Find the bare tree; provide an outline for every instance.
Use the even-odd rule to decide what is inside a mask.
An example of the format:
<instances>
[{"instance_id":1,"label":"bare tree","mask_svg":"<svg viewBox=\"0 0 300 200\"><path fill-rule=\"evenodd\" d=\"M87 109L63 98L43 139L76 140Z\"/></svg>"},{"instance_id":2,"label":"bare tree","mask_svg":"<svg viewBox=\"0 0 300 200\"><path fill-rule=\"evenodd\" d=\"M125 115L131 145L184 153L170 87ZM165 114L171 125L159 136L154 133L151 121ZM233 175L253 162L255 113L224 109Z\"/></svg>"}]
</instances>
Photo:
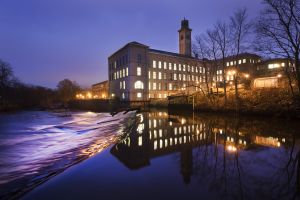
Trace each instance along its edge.
<instances>
[{"instance_id":1,"label":"bare tree","mask_svg":"<svg viewBox=\"0 0 300 200\"><path fill-rule=\"evenodd\" d=\"M230 34L229 27L227 23L223 21L224 22L218 22L215 26L215 36L214 38L219 50L220 50L221 57L222 75L224 92L225 100L225 105L227 102L226 81L225 72L225 60L228 55L229 50L230 46Z\"/></svg>"},{"instance_id":2,"label":"bare tree","mask_svg":"<svg viewBox=\"0 0 300 200\"><path fill-rule=\"evenodd\" d=\"M256 25L257 38L257 50L270 54L294 60L296 77L298 90L299 92L300 88L300 63L299 59L300 49L300 0L263 0L265 7L260 16ZM289 66L285 66L289 69L287 70L290 71Z\"/></svg>"},{"instance_id":3,"label":"bare tree","mask_svg":"<svg viewBox=\"0 0 300 200\"><path fill-rule=\"evenodd\" d=\"M230 25L232 40L233 54L238 55L240 54L242 48L246 41L245 40L251 31L252 25L252 24L248 19L247 13L247 9L245 8L244 8L236 11L230 18Z\"/></svg>"},{"instance_id":4,"label":"bare tree","mask_svg":"<svg viewBox=\"0 0 300 200\"><path fill-rule=\"evenodd\" d=\"M0 59L0 87L4 87L10 85L10 83L13 79L14 75L13 77L13 71L9 63L5 62Z\"/></svg>"},{"instance_id":5,"label":"bare tree","mask_svg":"<svg viewBox=\"0 0 300 200\"><path fill-rule=\"evenodd\" d=\"M67 104L67 102L74 98L77 92L80 91L80 86L75 82L68 79L63 79L65 80L60 81L57 86L58 93L62 101L66 104Z\"/></svg>"}]
</instances>

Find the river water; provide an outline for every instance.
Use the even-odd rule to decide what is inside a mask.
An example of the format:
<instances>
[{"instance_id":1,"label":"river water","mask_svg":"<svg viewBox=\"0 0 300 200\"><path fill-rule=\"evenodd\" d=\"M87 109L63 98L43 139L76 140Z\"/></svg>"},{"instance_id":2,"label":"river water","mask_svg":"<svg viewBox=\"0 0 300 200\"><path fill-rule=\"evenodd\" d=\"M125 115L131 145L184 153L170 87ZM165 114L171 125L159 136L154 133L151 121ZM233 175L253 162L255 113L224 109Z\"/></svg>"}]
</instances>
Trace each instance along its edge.
<instances>
[{"instance_id":1,"label":"river water","mask_svg":"<svg viewBox=\"0 0 300 200\"><path fill-rule=\"evenodd\" d=\"M97 155L56 176L27 194L24 199L94 199L98 197L105 199L259 199L298 199L297 193L300 189L300 168L299 164L300 146L300 125L298 121L288 121L280 119L242 117L238 118L222 115L187 113L172 113L161 110L153 110L149 112L122 114L112 117L108 114L86 113L73 113L72 117L62 118L52 113L40 112L27 112L2 116L0 126L1 133L0 151L0 190L2 194L30 190L47 177L47 179L69 167L93 155Z\"/></svg>"},{"instance_id":2,"label":"river water","mask_svg":"<svg viewBox=\"0 0 300 200\"><path fill-rule=\"evenodd\" d=\"M0 198L6 198L17 197L28 191L69 167L99 152L115 142L127 125L128 121L135 114L131 112L126 114L119 113L113 117L107 113L77 112L69 114L45 112L20 112L0 115Z\"/></svg>"}]
</instances>

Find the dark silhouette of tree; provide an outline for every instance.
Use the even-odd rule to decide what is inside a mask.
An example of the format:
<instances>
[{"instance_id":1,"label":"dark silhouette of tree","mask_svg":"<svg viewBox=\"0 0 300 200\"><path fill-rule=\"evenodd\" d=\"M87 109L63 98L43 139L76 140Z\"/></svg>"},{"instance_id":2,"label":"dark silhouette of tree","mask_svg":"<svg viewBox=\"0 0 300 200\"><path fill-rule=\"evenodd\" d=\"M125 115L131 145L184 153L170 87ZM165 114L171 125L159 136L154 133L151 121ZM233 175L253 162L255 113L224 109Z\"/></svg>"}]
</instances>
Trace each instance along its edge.
<instances>
[{"instance_id":1,"label":"dark silhouette of tree","mask_svg":"<svg viewBox=\"0 0 300 200\"><path fill-rule=\"evenodd\" d=\"M65 104L66 105L68 101L69 101L75 98L76 93L80 91L80 86L74 81L72 81L68 79L63 79L65 80L60 81L57 86L57 89L59 97Z\"/></svg>"},{"instance_id":2,"label":"dark silhouette of tree","mask_svg":"<svg viewBox=\"0 0 300 200\"><path fill-rule=\"evenodd\" d=\"M267 54L283 57L294 60L296 78L297 82L298 92L300 89L300 62L299 58L300 50L300 0L262 0L265 6L259 17L257 21L256 28L257 37L256 38L256 49ZM285 66L288 68L288 72L290 71L289 66Z\"/></svg>"}]
</instances>

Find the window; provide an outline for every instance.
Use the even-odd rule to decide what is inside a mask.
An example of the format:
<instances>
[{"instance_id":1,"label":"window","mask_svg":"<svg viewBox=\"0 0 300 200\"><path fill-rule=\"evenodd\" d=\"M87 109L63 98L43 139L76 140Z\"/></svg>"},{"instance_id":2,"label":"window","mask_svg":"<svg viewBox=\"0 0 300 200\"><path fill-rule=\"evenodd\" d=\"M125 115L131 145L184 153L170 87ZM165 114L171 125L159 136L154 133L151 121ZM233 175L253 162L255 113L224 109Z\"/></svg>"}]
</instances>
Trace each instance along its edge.
<instances>
[{"instance_id":1,"label":"window","mask_svg":"<svg viewBox=\"0 0 300 200\"><path fill-rule=\"evenodd\" d=\"M134 85L135 89L144 89L144 87L143 82L139 81L136 81Z\"/></svg>"},{"instance_id":2,"label":"window","mask_svg":"<svg viewBox=\"0 0 300 200\"><path fill-rule=\"evenodd\" d=\"M181 70L181 64L179 64L178 69L180 72Z\"/></svg>"},{"instance_id":3,"label":"window","mask_svg":"<svg viewBox=\"0 0 300 200\"><path fill-rule=\"evenodd\" d=\"M164 74L164 80L168 79L167 78L167 76L165 72Z\"/></svg>"},{"instance_id":4,"label":"window","mask_svg":"<svg viewBox=\"0 0 300 200\"><path fill-rule=\"evenodd\" d=\"M183 71L186 71L186 67L187 66L183 65Z\"/></svg>"},{"instance_id":5,"label":"window","mask_svg":"<svg viewBox=\"0 0 300 200\"><path fill-rule=\"evenodd\" d=\"M177 67L175 62L174 65L174 70L177 70Z\"/></svg>"},{"instance_id":6,"label":"window","mask_svg":"<svg viewBox=\"0 0 300 200\"><path fill-rule=\"evenodd\" d=\"M279 68L280 66L280 64L276 63L274 64L268 64L268 69L270 69Z\"/></svg>"},{"instance_id":7,"label":"window","mask_svg":"<svg viewBox=\"0 0 300 200\"><path fill-rule=\"evenodd\" d=\"M122 82L120 82L120 89L122 89Z\"/></svg>"},{"instance_id":8,"label":"window","mask_svg":"<svg viewBox=\"0 0 300 200\"><path fill-rule=\"evenodd\" d=\"M123 89L126 89L126 84L124 80L123 83Z\"/></svg>"},{"instance_id":9,"label":"window","mask_svg":"<svg viewBox=\"0 0 300 200\"><path fill-rule=\"evenodd\" d=\"M194 67L192 65L191 70L193 73L194 71Z\"/></svg>"},{"instance_id":10,"label":"window","mask_svg":"<svg viewBox=\"0 0 300 200\"><path fill-rule=\"evenodd\" d=\"M126 76L128 76L128 66L126 69Z\"/></svg>"},{"instance_id":11,"label":"window","mask_svg":"<svg viewBox=\"0 0 300 200\"><path fill-rule=\"evenodd\" d=\"M122 70L119 71L120 77L121 79L122 77Z\"/></svg>"},{"instance_id":12,"label":"window","mask_svg":"<svg viewBox=\"0 0 300 200\"><path fill-rule=\"evenodd\" d=\"M238 64L241 64L243 62L240 60L238 60Z\"/></svg>"},{"instance_id":13,"label":"window","mask_svg":"<svg viewBox=\"0 0 300 200\"><path fill-rule=\"evenodd\" d=\"M156 79L156 73L157 72L153 71L153 79Z\"/></svg>"},{"instance_id":14,"label":"window","mask_svg":"<svg viewBox=\"0 0 300 200\"><path fill-rule=\"evenodd\" d=\"M161 90L161 83L158 83L158 90Z\"/></svg>"},{"instance_id":15,"label":"window","mask_svg":"<svg viewBox=\"0 0 300 200\"><path fill-rule=\"evenodd\" d=\"M148 87L150 91L151 89L151 82L148 82Z\"/></svg>"},{"instance_id":16,"label":"window","mask_svg":"<svg viewBox=\"0 0 300 200\"><path fill-rule=\"evenodd\" d=\"M158 68L161 68L162 66L162 64L160 60L158 63Z\"/></svg>"},{"instance_id":17,"label":"window","mask_svg":"<svg viewBox=\"0 0 300 200\"><path fill-rule=\"evenodd\" d=\"M177 80L177 74L175 73L172 75L174 76L174 80Z\"/></svg>"},{"instance_id":18,"label":"window","mask_svg":"<svg viewBox=\"0 0 300 200\"><path fill-rule=\"evenodd\" d=\"M169 90L172 90L172 83L169 83Z\"/></svg>"},{"instance_id":19,"label":"window","mask_svg":"<svg viewBox=\"0 0 300 200\"><path fill-rule=\"evenodd\" d=\"M172 63L169 63L169 70L172 70Z\"/></svg>"},{"instance_id":20,"label":"window","mask_svg":"<svg viewBox=\"0 0 300 200\"><path fill-rule=\"evenodd\" d=\"M183 74L183 81L186 81L186 76L187 75Z\"/></svg>"},{"instance_id":21,"label":"window","mask_svg":"<svg viewBox=\"0 0 300 200\"><path fill-rule=\"evenodd\" d=\"M243 63L246 63L246 59L243 59Z\"/></svg>"},{"instance_id":22,"label":"window","mask_svg":"<svg viewBox=\"0 0 300 200\"><path fill-rule=\"evenodd\" d=\"M160 72L158 72L158 79L161 80L162 78L162 73Z\"/></svg>"},{"instance_id":23,"label":"window","mask_svg":"<svg viewBox=\"0 0 300 200\"><path fill-rule=\"evenodd\" d=\"M123 77L125 77L126 76L125 71L125 69L121 70L123 71Z\"/></svg>"},{"instance_id":24,"label":"window","mask_svg":"<svg viewBox=\"0 0 300 200\"><path fill-rule=\"evenodd\" d=\"M153 82L153 90L156 90L156 82Z\"/></svg>"},{"instance_id":25,"label":"window","mask_svg":"<svg viewBox=\"0 0 300 200\"><path fill-rule=\"evenodd\" d=\"M227 61L226 66L229 66L229 62L228 63Z\"/></svg>"},{"instance_id":26,"label":"window","mask_svg":"<svg viewBox=\"0 0 300 200\"><path fill-rule=\"evenodd\" d=\"M159 98L162 98L162 94L159 94Z\"/></svg>"},{"instance_id":27,"label":"window","mask_svg":"<svg viewBox=\"0 0 300 200\"><path fill-rule=\"evenodd\" d=\"M181 82L181 74L178 74L178 77Z\"/></svg>"},{"instance_id":28,"label":"window","mask_svg":"<svg viewBox=\"0 0 300 200\"><path fill-rule=\"evenodd\" d=\"M125 99L125 95L126 94L122 93L122 99Z\"/></svg>"},{"instance_id":29,"label":"window","mask_svg":"<svg viewBox=\"0 0 300 200\"><path fill-rule=\"evenodd\" d=\"M142 93L138 92L140 93L137 93L137 98L141 98L142 97Z\"/></svg>"},{"instance_id":30,"label":"window","mask_svg":"<svg viewBox=\"0 0 300 200\"><path fill-rule=\"evenodd\" d=\"M148 71L148 77L150 80L151 76L151 71Z\"/></svg>"},{"instance_id":31,"label":"window","mask_svg":"<svg viewBox=\"0 0 300 200\"><path fill-rule=\"evenodd\" d=\"M164 69L167 69L167 64L168 63L164 62Z\"/></svg>"},{"instance_id":32,"label":"window","mask_svg":"<svg viewBox=\"0 0 300 200\"><path fill-rule=\"evenodd\" d=\"M156 62L157 61L153 60L153 68L156 68Z\"/></svg>"},{"instance_id":33,"label":"window","mask_svg":"<svg viewBox=\"0 0 300 200\"><path fill-rule=\"evenodd\" d=\"M141 67L137 67L137 76L141 76Z\"/></svg>"}]
</instances>

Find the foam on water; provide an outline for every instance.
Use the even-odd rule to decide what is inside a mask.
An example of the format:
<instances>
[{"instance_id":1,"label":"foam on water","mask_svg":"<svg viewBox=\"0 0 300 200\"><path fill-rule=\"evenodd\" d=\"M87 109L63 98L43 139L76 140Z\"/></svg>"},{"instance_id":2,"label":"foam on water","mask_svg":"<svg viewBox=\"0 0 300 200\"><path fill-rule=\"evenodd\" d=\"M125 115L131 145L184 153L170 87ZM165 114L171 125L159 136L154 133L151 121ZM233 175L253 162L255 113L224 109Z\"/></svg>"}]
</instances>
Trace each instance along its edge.
<instances>
[{"instance_id":1,"label":"foam on water","mask_svg":"<svg viewBox=\"0 0 300 200\"><path fill-rule=\"evenodd\" d=\"M49 175L60 171L80 161L101 151L115 141L125 128L130 117L134 116L135 112L130 112L126 114L120 113L112 117L107 113L103 113L99 114L90 112L83 112L73 113L67 117L61 117L57 114L45 112L24 112L19 114L0 115L0 128L2 129L0 135L0 197L7 197L12 193L19 193L28 185L32 186L41 182Z\"/></svg>"}]
</instances>

